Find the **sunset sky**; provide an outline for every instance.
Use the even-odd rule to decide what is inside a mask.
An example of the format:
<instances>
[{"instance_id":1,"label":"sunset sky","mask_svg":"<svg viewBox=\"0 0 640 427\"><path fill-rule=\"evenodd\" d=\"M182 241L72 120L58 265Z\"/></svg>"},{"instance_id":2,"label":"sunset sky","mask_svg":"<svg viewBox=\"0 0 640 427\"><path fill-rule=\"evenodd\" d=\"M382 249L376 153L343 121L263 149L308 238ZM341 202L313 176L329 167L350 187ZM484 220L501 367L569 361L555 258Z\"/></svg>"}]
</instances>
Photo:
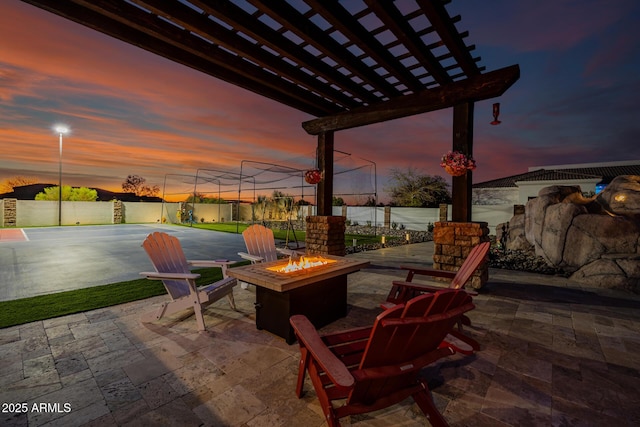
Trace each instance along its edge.
<instances>
[{"instance_id":1,"label":"sunset sky","mask_svg":"<svg viewBox=\"0 0 640 427\"><path fill-rule=\"evenodd\" d=\"M149 185L171 188L166 194L186 192L190 177L207 169L213 177L222 172L256 174L262 161L299 169L314 166L316 138L305 133L300 124L313 117L104 35L17 0L0 1L0 181L18 175L34 177L44 183L58 183L58 138L53 128L58 122L68 125L72 132L63 138L63 184L121 191L121 183L131 174L143 176ZM524 172L531 166L640 159L640 3L636 0L541 0L536 2L455 0L446 7L452 15L461 14L458 30L471 32L467 43L476 45L474 56L482 56L481 64L489 71L519 63L522 77L501 98L475 103L474 156L479 166L472 176L475 183ZM446 175L439 166L439 159L451 146L452 109L335 133L337 170L358 170L337 176L339 192L370 193L369 176L376 165L379 197L383 200L390 168L412 168L429 175ZM297 195L300 189L286 180L259 175L285 193ZM501 102L500 126L490 126L492 102ZM225 180L221 182L226 199L237 197L237 185Z\"/></svg>"}]
</instances>

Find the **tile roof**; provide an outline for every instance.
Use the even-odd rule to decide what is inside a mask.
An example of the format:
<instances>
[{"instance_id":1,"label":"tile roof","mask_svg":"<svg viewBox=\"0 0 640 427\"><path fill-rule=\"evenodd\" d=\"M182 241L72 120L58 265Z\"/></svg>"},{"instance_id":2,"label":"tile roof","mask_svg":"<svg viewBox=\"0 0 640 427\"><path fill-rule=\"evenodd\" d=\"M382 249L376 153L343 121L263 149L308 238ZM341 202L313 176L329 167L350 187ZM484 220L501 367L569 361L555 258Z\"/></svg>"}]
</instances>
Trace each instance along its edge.
<instances>
[{"instance_id":1,"label":"tile roof","mask_svg":"<svg viewBox=\"0 0 640 427\"><path fill-rule=\"evenodd\" d=\"M608 184L616 177L620 175L640 175L640 163L638 164L607 166L594 166L570 168L569 167L558 169L540 169L521 174L506 177L474 184L472 188L502 188L517 187L516 182L523 181L558 181L579 180L600 178L599 184Z\"/></svg>"}]
</instances>

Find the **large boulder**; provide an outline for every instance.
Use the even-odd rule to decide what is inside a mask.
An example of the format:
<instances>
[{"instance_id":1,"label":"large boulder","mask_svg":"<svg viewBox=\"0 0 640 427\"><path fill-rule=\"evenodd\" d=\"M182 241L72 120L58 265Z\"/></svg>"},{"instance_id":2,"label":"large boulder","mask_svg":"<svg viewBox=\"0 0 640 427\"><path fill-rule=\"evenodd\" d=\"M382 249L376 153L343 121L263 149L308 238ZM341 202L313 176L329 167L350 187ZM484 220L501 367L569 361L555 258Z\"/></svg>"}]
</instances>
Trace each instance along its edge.
<instances>
[{"instance_id":1,"label":"large boulder","mask_svg":"<svg viewBox=\"0 0 640 427\"><path fill-rule=\"evenodd\" d=\"M640 279L640 256L618 255L606 255L601 258L594 261L584 266L573 274L570 279L593 287L608 288L614 288L628 290L637 293L640 291L639 285Z\"/></svg>"},{"instance_id":2,"label":"large boulder","mask_svg":"<svg viewBox=\"0 0 640 427\"><path fill-rule=\"evenodd\" d=\"M595 201L608 213L614 215L619 215L636 219L640 219L640 176L630 175L617 176L600 194L595 197Z\"/></svg>"},{"instance_id":3,"label":"large boulder","mask_svg":"<svg viewBox=\"0 0 640 427\"><path fill-rule=\"evenodd\" d=\"M540 252L539 247L542 242L542 235L545 225L545 218L547 207L560 203L566 198L572 195L581 194L580 186L552 186L543 188L539 192L538 197L528 201L525 210L525 234L526 238L532 245L536 246L536 254L543 256Z\"/></svg>"},{"instance_id":4,"label":"large boulder","mask_svg":"<svg viewBox=\"0 0 640 427\"><path fill-rule=\"evenodd\" d=\"M526 239L524 229L525 231L525 213L513 215L509 222L496 225L496 237L497 241L504 245L506 249L520 251L533 251L533 245Z\"/></svg>"},{"instance_id":5,"label":"large boulder","mask_svg":"<svg viewBox=\"0 0 640 427\"><path fill-rule=\"evenodd\" d=\"M605 254L632 254L638 252L638 238L640 234L640 224L625 217L612 217L608 215L601 215L588 214L575 217L572 226L567 234L565 242L566 249L563 254L563 261L566 266L578 268L600 258Z\"/></svg>"},{"instance_id":6,"label":"large boulder","mask_svg":"<svg viewBox=\"0 0 640 427\"><path fill-rule=\"evenodd\" d=\"M524 240L533 247L536 255L542 257L550 266L560 268L573 274L571 278L590 285L633 290L640 293L640 176L619 176L599 195L589 198L583 197L579 186L552 186L542 189L536 198L527 203L524 215L515 215L506 227L508 235L502 237L507 249L527 250Z\"/></svg>"},{"instance_id":7,"label":"large boulder","mask_svg":"<svg viewBox=\"0 0 640 427\"><path fill-rule=\"evenodd\" d=\"M544 215L544 219L540 227L540 231L535 233L540 235L540 241L534 243L536 254L547 260L551 265L558 266L564 266L563 258L563 254L565 250L565 242L567 234L573 222L574 218L586 212L583 206L573 204L560 203L547 206Z\"/></svg>"}]
</instances>

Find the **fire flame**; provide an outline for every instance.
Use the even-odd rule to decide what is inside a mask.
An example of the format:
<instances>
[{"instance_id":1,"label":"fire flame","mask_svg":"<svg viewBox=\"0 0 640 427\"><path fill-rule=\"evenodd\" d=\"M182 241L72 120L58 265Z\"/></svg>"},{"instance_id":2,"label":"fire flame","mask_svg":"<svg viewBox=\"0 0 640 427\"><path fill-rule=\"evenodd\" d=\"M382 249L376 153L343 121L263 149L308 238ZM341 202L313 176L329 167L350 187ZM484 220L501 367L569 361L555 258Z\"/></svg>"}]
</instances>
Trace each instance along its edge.
<instances>
[{"instance_id":1,"label":"fire flame","mask_svg":"<svg viewBox=\"0 0 640 427\"><path fill-rule=\"evenodd\" d=\"M310 257L302 256L298 261L294 261L290 258L289 261L285 266L279 266L269 267L268 270L274 271L282 273L288 273L307 269L324 265L331 263L336 262L335 260L327 259L320 257Z\"/></svg>"}]
</instances>

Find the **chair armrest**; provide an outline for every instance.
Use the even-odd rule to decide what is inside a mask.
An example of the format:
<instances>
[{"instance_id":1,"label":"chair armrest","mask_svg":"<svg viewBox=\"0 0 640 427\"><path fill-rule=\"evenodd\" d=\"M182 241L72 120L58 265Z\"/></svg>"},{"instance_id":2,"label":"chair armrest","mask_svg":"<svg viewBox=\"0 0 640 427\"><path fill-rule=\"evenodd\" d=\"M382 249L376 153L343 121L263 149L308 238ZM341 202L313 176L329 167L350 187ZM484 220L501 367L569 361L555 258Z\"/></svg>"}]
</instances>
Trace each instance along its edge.
<instances>
[{"instance_id":1,"label":"chair armrest","mask_svg":"<svg viewBox=\"0 0 640 427\"><path fill-rule=\"evenodd\" d=\"M400 266L401 269L405 270L409 270L409 275L413 275L417 274L420 275L424 275L434 277L439 277L453 279L457 272L441 270L429 268L416 267L408 266Z\"/></svg>"},{"instance_id":2,"label":"chair armrest","mask_svg":"<svg viewBox=\"0 0 640 427\"><path fill-rule=\"evenodd\" d=\"M301 345L307 348L314 359L326 373L333 383L340 387L352 387L354 383L354 378L346 367L326 345L311 322L303 315L295 315L290 318L290 322Z\"/></svg>"},{"instance_id":3,"label":"chair armrest","mask_svg":"<svg viewBox=\"0 0 640 427\"><path fill-rule=\"evenodd\" d=\"M138 274L145 276L147 279L158 280L193 280L197 279L201 277L201 275L196 273L172 273L150 272L142 272Z\"/></svg>"},{"instance_id":4,"label":"chair armrest","mask_svg":"<svg viewBox=\"0 0 640 427\"><path fill-rule=\"evenodd\" d=\"M197 267L221 267L230 265L235 264L235 261L224 260L220 259L221 260L188 260L187 263L192 266Z\"/></svg>"},{"instance_id":5,"label":"chair armrest","mask_svg":"<svg viewBox=\"0 0 640 427\"><path fill-rule=\"evenodd\" d=\"M253 263L259 262L263 261L263 257L257 256L242 252L238 252L237 254L242 258L250 261Z\"/></svg>"},{"instance_id":6,"label":"chair armrest","mask_svg":"<svg viewBox=\"0 0 640 427\"><path fill-rule=\"evenodd\" d=\"M432 286L426 284L402 281L392 281L393 286L397 286L404 287L419 291L426 292L436 292L448 289L447 287ZM463 291L472 296L476 296L479 294L474 291L469 291L465 289L462 289ZM392 302L390 306L394 305Z\"/></svg>"}]
</instances>

